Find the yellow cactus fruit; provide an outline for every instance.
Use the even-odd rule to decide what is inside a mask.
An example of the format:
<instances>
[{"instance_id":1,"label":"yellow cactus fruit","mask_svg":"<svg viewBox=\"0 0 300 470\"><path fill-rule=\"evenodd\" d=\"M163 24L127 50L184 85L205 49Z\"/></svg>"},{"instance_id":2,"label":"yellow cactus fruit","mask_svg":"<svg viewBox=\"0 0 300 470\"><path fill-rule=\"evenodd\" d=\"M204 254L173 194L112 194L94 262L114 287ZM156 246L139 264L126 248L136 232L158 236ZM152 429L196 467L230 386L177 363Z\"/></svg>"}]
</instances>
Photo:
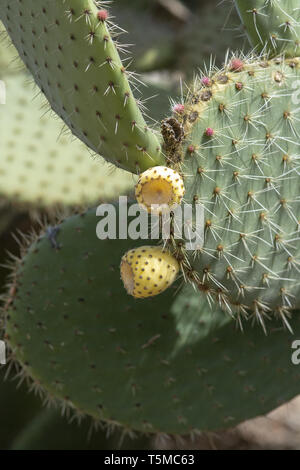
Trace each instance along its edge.
<instances>
[{"instance_id":1,"label":"yellow cactus fruit","mask_svg":"<svg viewBox=\"0 0 300 470\"><path fill-rule=\"evenodd\" d=\"M163 251L160 247L148 246L143 246L129 251L122 257L120 271L121 269L121 277L128 294L136 298L145 298L155 296L159 294L165 290L174 282L179 271L179 265L176 259L170 253Z\"/></svg>"},{"instance_id":2,"label":"yellow cactus fruit","mask_svg":"<svg viewBox=\"0 0 300 470\"><path fill-rule=\"evenodd\" d=\"M179 173L170 168L162 166L157 166L147 170L141 174L135 189L136 198L139 204L150 213L155 213L159 214L172 207L180 204L185 192L184 183L182 178Z\"/></svg>"}]
</instances>

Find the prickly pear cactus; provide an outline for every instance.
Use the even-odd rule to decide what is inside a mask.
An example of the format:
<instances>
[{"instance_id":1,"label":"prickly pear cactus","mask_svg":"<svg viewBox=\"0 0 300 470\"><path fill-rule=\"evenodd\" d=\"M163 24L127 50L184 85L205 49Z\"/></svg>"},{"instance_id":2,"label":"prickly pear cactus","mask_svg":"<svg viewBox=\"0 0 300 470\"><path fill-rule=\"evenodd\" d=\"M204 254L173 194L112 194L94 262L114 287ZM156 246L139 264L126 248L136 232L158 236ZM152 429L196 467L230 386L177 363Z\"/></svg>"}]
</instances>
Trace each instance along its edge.
<instances>
[{"instance_id":1,"label":"prickly pear cactus","mask_svg":"<svg viewBox=\"0 0 300 470\"><path fill-rule=\"evenodd\" d=\"M180 196L185 202L204 207L204 244L193 252L187 251L184 241L174 239L172 230L164 248L133 247L129 241L97 240L95 233L97 222L94 211L67 219L60 227L49 228L24 251L22 260L15 267L5 306L5 339L10 344L12 358L22 365L22 375L31 379L33 388L46 394L50 402L55 397L66 407L128 430L157 433L184 434L230 426L268 411L299 392L299 375L291 360L291 337L283 330L287 327L299 335L299 314L289 322L291 311L299 307L300 268L299 249L299 102L300 62L288 44L275 50L276 56L231 57L220 72L215 70L197 77L186 98L173 106L173 115L162 123L163 148L147 128L129 89L127 78L109 34L109 16L102 3L85 0L43 1L38 7L30 0L4 2L0 13L15 44L54 108L77 135L95 150L99 150L99 137L106 157L133 171L150 170L150 175L167 162L165 173L172 179L140 176L136 197L151 206L152 200L170 203L176 195L175 184L185 181ZM255 16L272 13L271 26L282 1L267 1L259 4ZM175 283L167 290L165 281L175 277L180 266L184 286L175 300L174 294L182 286ZM132 297L146 297L147 281L151 281L151 294L162 292L159 296L138 300ZM259 328L249 328L248 318L259 321L267 335ZM265 40L261 37L264 51L268 52L269 29ZM245 331L243 336L231 318L236 318ZM124 251L121 273L127 294L120 281L120 261ZM105 133L99 133L98 121L105 125ZM291 26L282 38L290 39ZM290 18L296 7L291 3ZM255 32L262 26L256 23Z\"/></svg>"},{"instance_id":2,"label":"prickly pear cactus","mask_svg":"<svg viewBox=\"0 0 300 470\"><path fill-rule=\"evenodd\" d=\"M24 377L31 377L35 391L45 391L50 402L57 396L64 406L87 414L112 426L121 426L128 430L147 432L181 434L226 427L275 408L278 403L294 396L299 391L299 373L291 361L291 340L276 327L266 338L260 328L247 328L243 336L230 319L217 310L212 313L206 302L202 301L202 314L195 320L199 305L199 297L194 295L192 287L172 305L174 288L154 298L138 301L127 295L121 284L119 272L119 258L130 242L112 240L100 241L94 236L97 219L93 210L85 214L67 219L56 231L55 243L48 230L33 243L16 269L6 314L6 340L10 345L13 359L22 364ZM295 333L300 332L299 319L294 321Z\"/></svg>"},{"instance_id":3,"label":"prickly pear cactus","mask_svg":"<svg viewBox=\"0 0 300 470\"><path fill-rule=\"evenodd\" d=\"M159 141L153 132L148 128L130 88L129 81L136 87L139 81L137 77L126 69L122 63L118 52L124 49L117 39L121 29L112 24L108 11L104 8L107 2L97 2L93 0L44 0L39 4L34 0L6 0L1 2L0 17L21 57L32 74L36 82L49 101L54 111L62 118L73 133L90 147L95 153L99 153L108 160L132 172L142 171L153 165L164 163Z\"/></svg>"},{"instance_id":4,"label":"prickly pear cactus","mask_svg":"<svg viewBox=\"0 0 300 470\"><path fill-rule=\"evenodd\" d=\"M238 11L243 22L249 39L256 53L264 52L275 56L283 53L287 57L293 57L300 56L300 9L298 0L235 0Z\"/></svg>"}]
</instances>

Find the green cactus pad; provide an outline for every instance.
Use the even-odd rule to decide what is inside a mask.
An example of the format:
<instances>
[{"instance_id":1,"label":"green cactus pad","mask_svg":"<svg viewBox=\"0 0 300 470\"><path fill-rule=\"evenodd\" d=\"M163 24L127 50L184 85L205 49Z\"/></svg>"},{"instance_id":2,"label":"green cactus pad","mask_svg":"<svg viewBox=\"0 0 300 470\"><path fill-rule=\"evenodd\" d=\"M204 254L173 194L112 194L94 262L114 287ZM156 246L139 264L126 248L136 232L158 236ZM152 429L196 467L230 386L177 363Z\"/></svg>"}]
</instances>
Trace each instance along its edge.
<instances>
[{"instance_id":1,"label":"green cactus pad","mask_svg":"<svg viewBox=\"0 0 300 470\"><path fill-rule=\"evenodd\" d=\"M16 216L16 211L13 211L10 207L4 206L5 207L0 207L0 237L3 233L7 232L6 231L14 221L14 220Z\"/></svg>"},{"instance_id":2,"label":"green cactus pad","mask_svg":"<svg viewBox=\"0 0 300 470\"><path fill-rule=\"evenodd\" d=\"M63 123L43 111L43 102L37 97L32 85L28 83L28 76L23 74L5 76L7 103L0 106L1 125L0 130L0 198L6 201L13 201L17 204L39 207L50 206L58 204L68 206L95 202L99 200L113 198L117 195L126 193L134 184L133 176L129 173L119 169L110 168L108 164L101 160L93 160L85 146L80 142L63 133Z\"/></svg>"},{"instance_id":3,"label":"green cactus pad","mask_svg":"<svg viewBox=\"0 0 300 470\"><path fill-rule=\"evenodd\" d=\"M300 307L300 237L299 140L300 130L298 85L300 81L300 64L299 59L248 62L234 57L220 73L204 78L207 87L201 86L199 77L185 104L185 112L179 116L177 126L181 123L185 131L185 141L181 149L175 146L175 152L180 153L183 160L181 170L185 176L186 202L202 205L205 209L204 246L195 253L191 252L184 253L184 249L178 247L177 255L186 259L183 263L187 278L196 284L201 291L199 295L206 294L225 309L239 318L254 315L264 328L267 316L276 316L287 324L291 309Z\"/></svg>"},{"instance_id":4,"label":"green cactus pad","mask_svg":"<svg viewBox=\"0 0 300 470\"><path fill-rule=\"evenodd\" d=\"M74 134L90 147L93 151L102 155L108 160L132 172L138 172L164 162L159 141L146 124L130 88L128 78L137 84L133 75L126 70L121 61L117 50L118 44L112 39L121 31L112 24L106 10L100 8L102 3L91 0L44 0L38 3L34 0L4 0L0 8L0 17L20 55L53 109L65 122Z\"/></svg>"},{"instance_id":5,"label":"green cactus pad","mask_svg":"<svg viewBox=\"0 0 300 470\"><path fill-rule=\"evenodd\" d=\"M272 56L283 54L287 57L295 57L300 55L300 9L298 0L235 0L235 4L243 22L249 39L256 52L261 52L268 53Z\"/></svg>"},{"instance_id":6,"label":"green cactus pad","mask_svg":"<svg viewBox=\"0 0 300 470\"><path fill-rule=\"evenodd\" d=\"M32 378L35 390L46 390L50 400L56 397L82 414L136 431L177 434L182 434L222 428L271 410L280 402L293 397L299 390L299 370L291 362L291 347L292 337L278 327L266 338L260 328L247 328L244 335L237 330L233 321L217 310L212 312L203 299L201 313L198 312L200 300L191 287L178 298L171 310L175 287L162 295L141 302L127 295L120 280L119 264L121 256L133 244L128 241L113 240L99 241L94 234L98 220L93 209L82 216L74 216L59 226L55 242L48 232L40 237L27 251L15 274L14 285L16 293L10 304L6 317L6 338L12 350L12 355L23 367L24 375ZM293 322L295 332L300 334L299 318ZM198 316L195 322L195 308Z\"/></svg>"}]
</instances>

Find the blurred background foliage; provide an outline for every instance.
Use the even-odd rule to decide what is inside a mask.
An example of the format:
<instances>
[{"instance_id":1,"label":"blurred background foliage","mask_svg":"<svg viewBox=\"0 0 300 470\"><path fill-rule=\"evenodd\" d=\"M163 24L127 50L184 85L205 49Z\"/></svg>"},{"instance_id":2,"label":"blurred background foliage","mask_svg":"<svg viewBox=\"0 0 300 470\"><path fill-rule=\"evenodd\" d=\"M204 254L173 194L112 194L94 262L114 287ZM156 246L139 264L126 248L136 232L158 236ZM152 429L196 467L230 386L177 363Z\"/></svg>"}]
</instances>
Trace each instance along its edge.
<instances>
[{"instance_id":1,"label":"blurred background foliage","mask_svg":"<svg viewBox=\"0 0 300 470\"><path fill-rule=\"evenodd\" d=\"M120 195L130 193L134 185L134 178L124 171L114 170L99 157L92 156L86 148L66 132L61 121L53 116L32 84L13 47L8 41L0 23L0 34L4 40L0 43L0 79L5 81L7 88L7 104L0 106L0 265L0 294L4 292L7 273L6 261L10 252L17 257L20 248L14 236L19 232L28 233L36 226L36 219L48 220L57 209L66 213L87 205L95 205L101 201L114 199ZM132 59L125 59L131 69L139 73L144 84L136 94L137 98L145 100L149 115L155 120L151 122L159 128L160 120L170 112L170 96L174 99L180 97L182 85L192 80L196 71L212 64L221 66L228 49L234 50L243 49L246 43L234 10L227 7L230 2L217 0L115 0L111 7L112 16L129 34L122 36L124 43L133 45L131 49ZM91 424L87 418L79 425L62 416L60 410L46 409L40 398L29 392L25 383L18 386L18 377L15 373L7 374L7 365L0 368L0 449L117 449L144 449L156 445L148 439L139 437L133 440L117 431L110 436L102 429L91 431Z\"/></svg>"}]
</instances>

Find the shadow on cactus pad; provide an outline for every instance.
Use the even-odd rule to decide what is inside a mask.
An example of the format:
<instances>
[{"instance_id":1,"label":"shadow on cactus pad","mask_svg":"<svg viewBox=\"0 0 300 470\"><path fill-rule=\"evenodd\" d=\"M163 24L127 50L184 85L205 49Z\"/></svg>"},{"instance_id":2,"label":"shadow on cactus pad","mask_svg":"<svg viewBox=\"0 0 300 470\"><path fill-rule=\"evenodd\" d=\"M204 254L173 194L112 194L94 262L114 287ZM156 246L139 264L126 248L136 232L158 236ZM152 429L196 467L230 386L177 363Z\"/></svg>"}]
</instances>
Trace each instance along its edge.
<instances>
[{"instance_id":1,"label":"shadow on cactus pad","mask_svg":"<svg viewBox=\"0 0 300 470\"><path fill-rule=\"evenodd\" d=\"M5 337L11 347L12 359L21 364L24 376L32 378L34 388L45 392L49 401L58 398L64 408L69 407L80 415L86 414L113 427L122 426L125 430L155 433L182 434L225 428L270 410L299 393L299 370L291 362L293 336L275 324L269 326L267 338L260 328L246 325L244 335L237 329L235 323L224 313L216 310L212 311L201 297L183 291L174 303L173 289L155 298L141 301L128 297L120 281L119 265L121 256L132 245L130 241L98 240L95 231L98 220L93 209L83 215L71 217L61 224L56 232L56 243L49 239L49 230L37 239L26 252L22 261L17 265L13 285L7 300ZM192 332L188 330L192 317L202 301L202 308ZM300 333L299 317L295 316L292 324L296 335Z\"/></svg>"}]
</instances>

